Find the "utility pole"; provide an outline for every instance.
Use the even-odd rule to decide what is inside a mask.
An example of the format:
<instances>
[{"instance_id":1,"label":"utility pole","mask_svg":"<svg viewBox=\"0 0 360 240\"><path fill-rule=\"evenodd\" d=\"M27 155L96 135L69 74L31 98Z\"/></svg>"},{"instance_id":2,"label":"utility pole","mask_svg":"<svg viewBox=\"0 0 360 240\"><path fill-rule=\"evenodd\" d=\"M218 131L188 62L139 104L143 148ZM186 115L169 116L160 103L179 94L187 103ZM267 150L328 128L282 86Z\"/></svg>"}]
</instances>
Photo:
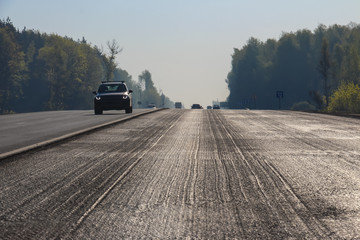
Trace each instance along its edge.
<instances>
[{"instance_id":1,"label":"utility pole","mask_svg":"<svg viewBox=\"0 0 360 240\"><path fill-rule=\"evenodd\" d=\"M257 108L256 102L257 98L256 94L253 94L252 98L254 103L254 109L258 109Z\"/></svg>"}]
</instances>

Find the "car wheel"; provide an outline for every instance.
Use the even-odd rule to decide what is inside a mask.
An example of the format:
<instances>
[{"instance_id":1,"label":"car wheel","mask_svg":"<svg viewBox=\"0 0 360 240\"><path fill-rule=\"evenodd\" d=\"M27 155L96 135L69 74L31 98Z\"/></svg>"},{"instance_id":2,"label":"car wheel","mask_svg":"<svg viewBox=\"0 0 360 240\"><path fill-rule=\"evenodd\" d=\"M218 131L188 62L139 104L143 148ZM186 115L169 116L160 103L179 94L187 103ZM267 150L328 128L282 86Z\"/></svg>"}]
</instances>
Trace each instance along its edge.
<instances>
[{"instance_id":1,"label":"car wheel","mask_svg":"<svg viewBox=\"0 0 360 240\"><path fill-rule=\"evenodd\" d=\"M125 111L127 114L132 113L132 106L130 106L130 107L125 109Z\"/></svg>"},{"instance_id":2,"label":"car wheel","mask_svg":"<svg viewBox=\"0 0 360 240\"><path fill-rule=\"evenodd\" d=\"M99 115L103 113L103 110L99 108L95 108L94 111L95 115Z\"/></svg>"}]
</instances>

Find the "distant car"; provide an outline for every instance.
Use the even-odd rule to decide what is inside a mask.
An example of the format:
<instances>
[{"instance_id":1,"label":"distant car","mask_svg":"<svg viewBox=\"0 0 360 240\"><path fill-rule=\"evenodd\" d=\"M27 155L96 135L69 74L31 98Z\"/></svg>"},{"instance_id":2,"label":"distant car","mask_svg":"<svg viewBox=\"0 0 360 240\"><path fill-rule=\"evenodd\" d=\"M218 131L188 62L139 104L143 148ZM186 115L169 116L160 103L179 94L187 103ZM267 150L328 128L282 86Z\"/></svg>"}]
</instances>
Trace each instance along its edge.
<instances>
[{"instance_id":1,"label":"distant car","mask_svg":"<svg viewBox=\"0 0 360 240\"><path fill-rule=\"evenodd\" d=\"M207 106L207 109L212 109L212 107L211 106Z\"/></svg>"},{"instance_id":2,"label":"distant car","mask_svg":"<svg viewBox=\"0 0 360 240\"><path fill-rule=\"evenodd\" d=\"M125 82L121 81L122 82L104 82L100 84L97 92L95 91L93 92L94 96L94 113L97 115L103 113L103 110L125 110L126 113L132 113L132 90L128 90L127 86L126 86Z\"/></svg>"},{"instance_id":3,"label":"distant car","mask_svg":"<svg viewBox=\"0 0 360 240\"><path fill-rule=\"evenodd\" d=\"M149 104L148 104L147 108L156 108L156 105L151 103Z\"/></svg>"},{"instance_id":4,"label":"distant car","mask_svg":"<svg viewBox=\"0 0 360 240\"><path fill-rule=\"evenodd\" d=\"M193 104L191 107L191 109L202 109L203 107L199 104Z\"/></svg>"},{"instance_id":5,"label":"distant car","mask_svg":"<svg viewBox=\"0 0 360 240\"><path fill-rule=\"evenodd\" d=\"M213 105L213 109L220 109L220 106L218 105Z\"/></svg>"},{"instance_id":6,"label":"distant car","mask_svg":"<svg viewBox=\"0 0 360 240\"><path fill-rule=\"evenodd\" d=\"M175 108L180 109L182 108L182 103L180 102L176 102L175 104Z\"/></svg>"}]
</instances>

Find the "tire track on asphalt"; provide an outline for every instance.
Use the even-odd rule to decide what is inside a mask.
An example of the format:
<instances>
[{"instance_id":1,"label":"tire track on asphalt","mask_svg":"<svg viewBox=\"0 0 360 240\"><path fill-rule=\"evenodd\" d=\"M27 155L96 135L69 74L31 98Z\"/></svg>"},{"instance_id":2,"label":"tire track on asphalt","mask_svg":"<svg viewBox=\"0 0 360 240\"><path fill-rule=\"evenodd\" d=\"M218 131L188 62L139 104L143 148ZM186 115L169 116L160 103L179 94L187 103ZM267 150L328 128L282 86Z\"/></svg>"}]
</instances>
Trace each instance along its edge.
<instances>
[{"instance_id":1,"label":"tire track on asphalt","mask_svg":"<svg viewBox=\"0 0 360 240\"><path fill-rule=\"evenodd\" d=\"M285 236L290 233L292 233L296 236L300 236L295 231L300 231L301 236L314 237L318 238L327 237L332 234L329 229L313 216L311 212L293 190L289 184L275 168L267 162L265 158L256 153L255 149L249 144L238 129L233 126L223 118L219 118L220 113L216 113L215 116L224 128L226 134L230 140L232 146L241 157L245 166L250 172L254 179L255 188L259 190L261 194L259 196L272 214L276 214L274 216L279 225L286 230L282 231L278 226L271 230L278 231ZM299 224L306 227L307 230L303 229L291 229L296 227L299 228ZM296 214L296 219L295 219L288 213L292 213ZM307 236L310 231L311 236ZM282 201L282 205L278 203ZM290 227L288 227L290 222Z\"/></svg>"},{"instance_id":2,"label":"tire track on asphalt","mask_svg":"<svg viewBox=\"0 0 360 240\"><path fill-rule=\"evenodd\" d=\"M219 200L217 207L219 212L219 218L226 222L220 231L222 231L223 235L211 237L212 238L232 238L249 239L259 235L250 233L251 225L255 225L255 217L251 208L249 208L249 195L246 193L245 186L242 181L244 179L243 172L235 167L236 163L240 156L235 156L227 141L226 136L223 131L223 128L212 112L218 110L211 110L206 112L206 117L207 121L205 123L206 127L205 132L208 133L211 144L205 152L211 152L213 156L209 158L213 160L213 164L206 168L206 172L210 172L212 167L214 168L215 178L214 188ZM215 231L209 226L209 232Z\"/></svg>"},{"instance_id":3,"label":"tire track on asphalt","mask_svg":"<svg viewBox=\"0 0 360 240\"><path fill-rule=\"evenodd\" d=\"M206 132L210 133L210 136L212 143L210 147L212 147L215 149L210 149L214 156L215 173L216 181L215 179L216 193L218 194L218 198L224 203L233 201L234 195L232 192L230 182L231 182L230 177L230 172L226 166L225 161L221 155L220 157L221 150L225 144L222 138L217 135L221 134L217 132L217 123L213 117L210 117L209 113L206 114L208 124L207 124L206 128ZM242 195L246 202L248 202L248 200L242 185L240 184L241 191ZM226 186L220 186L221 182L225 182ZM234 166L232 159L230 160ZM224 181L219 179L224 178ZM209 167L205 169L210 170Z\"/></svg>"},{"instance_id":4,"label":"tire track on asphalt","mask_svg":"<svg viewBox=\"0 0 360 240\"><path fill-rule=\"evenodd\" d=\"M109 145L110 149L99 154L104 158L98 159L99 155L90 158L86 152L79 152L78 155L85 155L83 160L87 163L78 166L68 173L60 177L57 181L48 183L41 189L33 194L28 195L14 203L8 204L5 212L1 211L1 215L0 219L4 220L11 216L11 218L22 215L30 216L45 209L51 215L55 216L71 223L73 219L79 212L83 212L83 208L88 205L92 198L99 194L95 191L103 190L101 188L107 186L111 180L115 177L128 166L134 166L131 162L140 154L144 147L147 148L152 144L154 139L161 137L164 132L163 126L159 126L155 129L150 127L145 129L140 136L142 144L136 143L128 151L129 144L124 146L125 148L116 149L118 145L113 146ZM23 156L29 158L34 158L43 154L51 155L51 148L46 150L29 153ZM179 117L179 113L162 116L158 121L171 122L176 121ZM62 147L73 144L75 142L82 142L82 138L78 138L54 147ZM74 187L80 182L85 182L91 176L91 180L77 191L73 192ZM125 149L125 155L122 153L122 159L126 159L125 163L117 163L120 159L115 155ZM73 159L75 163L77 156L70 151L70 156L67 159ZM45 165L42 170L35 173L39 175L49 170ZM67 161L65 156L68 152L55 157ZM101 176L112 171L111 177L104 178ZM14 184L12 188L19 187ZM31 178L36 180L36 175ZM7 162L1 162L2 166ZM92 137L90 135L82 137ZM78 147L75 143L75 149Z\"/></svg>"},{"instance_id":5,"label":"tire track on asphalt","mask_svg":"<svg viewBox=\"0 0 360 240\"><path fill-rule=\"evenodd\" d=\"M137 175L131 177L132 185L137 187L125 196L129 198L124 205L125 208L135 208L136 215L134 216L130 211L128 218L135 218L137 222L144 222L144 230L140 230L144 234L134 236L147 236L150 238L171 238L174 236L182 236L183 231L190 229L191 225L183 226L188 222L183 222L183 219L194 219L189 210L192 201L190 188L192 183L192 177L187 175L188 172L193 173L193 167L194 161L191 160L193 154L190 150L197 146L193 139L193 126L182 125L189 112L187 111L179 120L179 124L170 131L167 134L144 160L137 169ZM149 222L152 217L165 222L154 227ZM159 210L159 208L165 208L168 214L162 215L160 210L159 215L153 216L153 211ZM133 232L139 232L139 229L132 229ZM173 228L174 224L178 224L177 229ZM147 218L141 217L142 214L146 214ZM188 138L190 131L192 136ZM183 183L187 180L186 184Z\"/></svg>"},{"instance_id":6,"label":"tire track on asphalt","mask_svg":"<svg viewBox=\"0 0 360 240\"><path fill-rule=\"evenodd\" d=\"M116 179L103 193L85 212L78 220L73 228L74 232L78 227L84 220L100 203L114 188L117 185L128 175L137 164L141 161L143 157L151 151L161 140L176 124L179 120L179 118L178 114L175 114L176 118L172 119L171 123L170 121L170 126L168 126L157 136L155 141L140 154L135 154L140 156L132 157L132 158L136 158L128 168L117 178Z\"/></svg>"},{"instance_id":7,"label":"tire track on asphalt","mask_svg":"<svg viewBox=\"0 0 360 240\"><path fill-rule=\"evenodd\" d=\"M294 139L296 141L300 143L304 143L312 148L317 151L323 152L332 149L332 152L345 156L349 154L349 150L348 150L346 145L340 145L331 141L332 140L322 138L310 132L306 132L295 129L289 126L285 126L272 118L262 116L259 120L263 126L268 126L268 129L272 129L277 132L281 132L283 137L290 139ZM360 161L356 162L358 163L351 162L345 158L339 158L339 160L359 170L360 170ZM331 116L327 116L326 120L327 119L331 121L341 121ZM290 112L290 116L293 115L303 118L303 115L300 115L297 113ZM247 114L252 116L256 116L256 114L252 112L247 112ZM357 156L360 160L360 153L351 153ZM277 112L277 114L282 114L286 117L285 113ZM352 121L348 120L347 122L353 123L351 122L357 121L353 119ZM291 131L288 129L291 128Z\"/></svg>"},{"instance_id":8,"label":"tire track on asphalt","mask_svg":"<svg viewBox=\"0 0 360 240\"><path fill-rule=\"evenodd\" d=\"M177 125L170 131L164 137L151 152L144 157L129 175L120 192L119 188L105 200L98 209L94 209L94 213L75 234L94 236L88 233L92 224L101 225L98 220L101 215L111 223L104 222L105 228L117 224L122 230L118 237L123 238L129 237L138 238L152 238L156 239L187 238L209 239L242 236L234 211L235 200L229 199L214 198L219 193L214 190L213 182L214 177L206 171L217 172L213 169L207 168L215 165L214 161L218 161L211 151L208 155L208 150L213 148L215 144L208 135L210 126L204 117L205 111L186 111ZM224 179L223 170L216 173L218 178ZM227 188L218 192L224 192L223 196L230 196ZM225 186L223 180L219 186ZM130 236L125 234L131 232Z\"/></svg>"},{"instance_id":9,"label":"tire track on asphalt","mask_svg":"<svg viewBox=\"0 0 360 240\"><path fill-rule=\"evenodd\" d=\"M300 114L271 112L255 111L250 114L244 111L244 119L251 119L245 122L252 122L256 119L266 117L265 122L271 126L262 127L266 125L263 121L258 124L252 125L247 129L230 120L232 125L241 127L245 136L250 137L263 130L267 132L265 141L250 139L255 144L255 148L264 147L263 155L259 150L260 157L262 156L286 182L296 196L307 209L298 211L305 219L313 217L327 229L327 237L337 239L343 237L344 232L358 232L359 228L355 222L358 217L358 203L357 199L359 186L359 170L358 166L359 154L358 147L354 144L359 142L356 137L358 127L351 125L343 124L339 126L339 119L333 122L331 118L325 116L325 120L319 115L310 116L305 113L305 120ZM324 151L310 148L298 141L301 136L309 136L301 131L308 132L319 124L319 130L314 132L314 136L308 137L307 141L323 138L324 142L332 142L332 144L325 144ZM268 139L276 139L279 133L285 136L279 140L284 144L269 144ZM345 146L342 151L330 149L334 145L339 146ZM353 149L353 153L346 153L347 147ZM272 129L271 121L277 127L276 131ZM272 149L267 146L278 146L279 148ZM288 127L292 135L286 132ZM341 138L351 138L346 141ZM309 126L302 125L309 122ZM347 129L348 125L353 131Z\"/></svg>"},{"instance_id":10,"label":"tire track on asphalt","mask_svg":"<svg viewBox=\"0 0 360 240\"><path fill-rule=\"evenodd\" d=\"M245 229L245 225L241 216L244 209L239 209L239 205L238 207L235 200L237 198L237 194L233 190L232 182L231 177L232 176L231 171L234 171L235 177L237 180L241 195L240 199L244 200L245 204L249 204L249 199L244 188L243 184L239 181L242 177L241 173L237 169L233 158L226 159L225 160L223 156L219 156L219 154L223 148L228 147L226 142L223 141L227 138L223 135L225 129L223 125L219 120L219 119L215 117L214 111L208 111L207 114L207 118L210 125L210 131L212 139L215 144L216 151L215 152L215 161L218 169L224 169L225 180L227 184L228 198L223 200L224 203L231 203L235 211L236 218L237 224L240 228L241 234L244 235L246 231ZM226 162L226 161L230 161L231 170ZM219 130L222 129L223 131Z\"/></svg>"},{"instance_id":11,"label":"tire track on asphalt","mask_svg":"<svg viewBox=\"0 0 360 240\"><path fill-rule=\"evenodd\" d=\"M322 142L326 147L328 152L328 149L332 149L332 152L341 156L352 156L348 158L340 157L337 161L341 161L346 164L353 168L355 168L360 171L360 161L351 161L348 159L356 159L360 160L360 153L352 151L347 145L342 145L333 142L329 139L322 139L321 137ZM346 124L346 132L359 132L360 130L359 124L360 122L358 118L351 118L334 116L325 114L320 116L322 120L326 119L329 122L334 126L342 125ZM291 115L297 116L303 119L308 119L313 120L315 115L308 113L304 113L300 114L297 112L291 112ZM316 134L306 133L313 137L318 137Z\"/></svg>"},{"instance_id":12,"label":"tire track on asphalt","mask_svg":"<svg viewBox=\"0 0 360 240\"><path fill-rule=\"evenodd\" d=\"M79 168L78 168L66 173L63 178L47 187L46 189L40 189L28 194L26 198L23 203L16 207L16 209L20 208L30 202L34 199L41 196L41 194L47 194L48 189L53 189L53 190L57 187L59 191L62 186L58 183L65 180L72 179L79 179L78 172L84 172L86 169L91 170L88 165L89 164L85 164ZM3 192L12 188L17 188L20 182L24 182L24 183L28 182L30 176L26 176L20 180L15 174L14 176L14 180L7 185L6 189L1 189ZM97 156L93 159L96 165L100 165L102 160L108 157L109 155L117 150L117 146L112 148L101 153L101 156ZM79 155L83 154L82 152L78 152L76 148L75 150L76 154L70 154L69 151L63 152L57 156L57 159L61 159L62 162L65 159L71 159L75 158ZM31 172L31 177L35 179L37 175L41 175L44 171L49 171L49 165L45 165L41 168L37 168ZM26 156L30 157L35 156L40 153L48 149L41 149L43 150L38 150L27 154L22 156ZM8 162L14 161L17 159L21 159L17 155L12 158L8 158ZM5 214L11 213L10 208ZM45 159L41 162L47 162L49 159ZM98 157L100 157L100 161L97 161ZM102 155L105 158L101 158ZM141 148L140 146L137 148ZM1 162L4 163L5 161ZM94 167L93 165L90 166ZM136 149L133 150L136 151Z\"/></svg>"},{"instance_id":13,"label":"tire track on asphalt","mask_svg":"<svg viewBox=\"0 0 360 240\"><path fill-rule=\"evenodd\" d=\"M249 166L247 157L238 147L224 122L220 118L217 112L213 112L210 116L216 124L213 130L219 138L225 140L218 146L225 153L233 153L227 158L223 158L222 164L226 167L229 176L237 177L231 181L229 187L233 191L237 191L237 187L240 187L241 191L241 197L238 197L238 194L232 194L233 196L231 201L234 205L235 209L237 209L239 221L242 221L243 236L246 238L252 238L256 236L260 238L268 238L274 235L279 235L279 233L271 233L271 229L267 229L269 224L267 223L263 223L264 220L262 216L261 216L265 210L263 206L269 206L269 201L260 184L260 182L257 175ZM227 166L229 161L231 166ZM236 181L238 185L233 185ZM267 220L270 216L265 216ZM265 213L268 215L273 215L269 213ZM259 203L259 199L261 199L261 203ZM235 173L230 173L232 171Z\"/></svg>"},{"instance_id":14,"label":"tire track on asphalt","mask_svg":"<svg viewBox=\"0 0 360 240\"><path fill-rule=\"evenodd\" d=\"M3 212L0 217L4 217L6 215L12 215L24 212L24 206L28 205L35 202L40 204L50 199L51 195L60 194L59 192L67 188L80 179L83 174L89 172L95 168L101 165L103 160L109 156L108 154L115 150L115 147L110 150L103 153L99 156L94 157L92 161L82 165L71 171L67 173L60 179L52 183L44 188L40 188L28 195L17 205ZM63 157L63 155L69 155L69 152L61 154L58 158L63 160L76 158L79 155L83 154L82 152L68 157ZM42 175L43 172L49 171L48 167L44 166L43 168L38 171L35 171L32 178L36 178L36 176ZM15 188L20 184L16 181L12 183L13 187L7 190L12 191L11 189ZM60 184L65 181L69 181L69 183L65 185ZM36 200L38 199L43 199L40 201ZM40 154L38 152L34 154ZM25 178L24 181L29 182L25 180ZM51 193L48 192L51 191Z\"/></svg>"},{"instance_id":15,"label":"tire track on asphalt","mask_svg":"<svg viewBox=\"0 0 360 240\"><path fill-rule=\"evenodd\" d=\"M299 239L327 239L336 237L319 223L309 209L305 208L285 176L274 166L269 164L265 150L252 143L236 124L231 125L228 120L222 120L222 112L209 113L205 111L186 111L178 122L138 164L129 173L88 216L73 235L82 238L100 238L105 239L118 238L177 239Z\"/></svg>"}]
</instances>

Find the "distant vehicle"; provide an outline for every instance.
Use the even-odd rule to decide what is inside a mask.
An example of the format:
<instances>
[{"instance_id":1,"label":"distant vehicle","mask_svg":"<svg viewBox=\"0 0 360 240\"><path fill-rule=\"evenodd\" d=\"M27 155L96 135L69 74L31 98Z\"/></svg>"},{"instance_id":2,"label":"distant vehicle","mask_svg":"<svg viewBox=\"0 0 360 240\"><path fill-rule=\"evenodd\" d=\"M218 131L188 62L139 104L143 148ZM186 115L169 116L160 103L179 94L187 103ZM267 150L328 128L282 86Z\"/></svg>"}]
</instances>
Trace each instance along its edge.
<instances>
[{"instance_id":1,"label":"distant vehicle","mask_svg":"<svg viewBox=\"0 0 360 240\"><path fill-rule=\"evenodd\" d=\"M220 106L218 105L213 105L213 109L220 109Z\"/></svg>"},{"instance_id":2,"label":"distant vehicle","mask_svg":"<svg viewBox=\"0 0 360 240\"><path fill-rule=\"evenodd\" d=\"M207 109L212 109L212 107L211 106L207 106Z\"/></svg>"},{"instance_id":3,"label":"distant vehicle","mask_svg":"<svg viewBox=\"0 0 360 240\"><path fill-rule=\"evenodd\" d=\"M94 113L97 115L103 113L103 110L125 110L126 113L132 113L132 90L128 90L127 86L126 86L125 82L121 81L122 82L104 82L100 84L97 92L95 91L93 92L94 96Z\"/></svg>"},{"instance_id":4,"label":"distant vehicle","mask_svg":"<svg viewBox=\"0 0 360 240\"><path fill-rule=\"evenodd\" d=\"M191 109L202 109L203 107L199 104L193 104L191 107Z\"/></svg>"},{"instance_id":5,"label":"distant vehicle","mask_svg":"<svg viewBox=\"0 0 360 240\"><path fill-rule=\"evenodd\" d=\"M152 103L148 104L147 108L156 108L156 105Z\"/></svg>"},{"instance_id":6,"label":"distant vehicle","mask_svg":"<svg viewBox=\"0 0 360 240\"><path fill-rule=\"evenodd\" d=\"M175 108L180 109L182 108L182 103L180 102L175 102Z\"/></svg>"}]
</instances>

